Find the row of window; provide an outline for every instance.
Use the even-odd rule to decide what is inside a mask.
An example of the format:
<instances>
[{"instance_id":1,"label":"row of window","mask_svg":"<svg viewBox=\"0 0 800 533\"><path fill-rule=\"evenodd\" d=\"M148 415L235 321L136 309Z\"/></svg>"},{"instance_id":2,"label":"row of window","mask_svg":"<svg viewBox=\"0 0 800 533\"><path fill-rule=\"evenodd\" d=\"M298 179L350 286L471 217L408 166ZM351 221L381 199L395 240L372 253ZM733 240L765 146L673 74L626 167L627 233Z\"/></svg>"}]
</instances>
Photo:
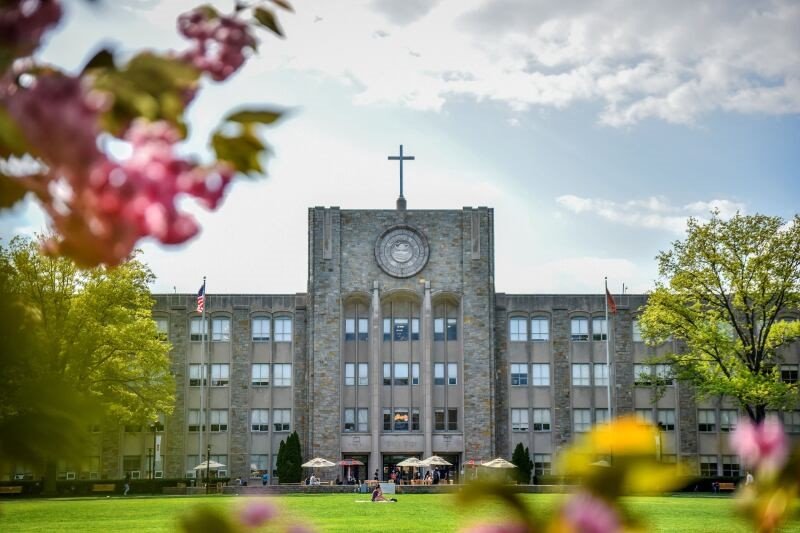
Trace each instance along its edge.
<instances>
[{"instance_id":1,"label":"row of window","mask_svg":"<svg viewBox=\"0 0 800 533\"><path fill-rule=\"evenodd\" d=\"M265 317L256 317L251 320L251 340L255 342L266 342L272 340L279 342L292 342L292 317L277 317L273 319ZM231 319L227 317L206 318L206 323L204 328L202 317L193 317L190 321L190 341L202 341L208 339L209 329L211 333L211 340L217 342L229 342L231 338ZM155 320L159 333L166 338L168 330L168 321L164 318L156 317Z\"/></svg>"},{"instance_id":2,"label":"row of window","mask_svg":"<svg viewBox=\"0 0 800 533\"><path fill-rule=\"evenodd\" d=\"M392 386L420 385L420 363L383 363L383 385ZM367 386L369 382L369 363L345 363L345 386ZM434 385L458 385L458 363L433 363Z\"/></svg>"},{"instance_id":3,"label":"row of window","mask_svg":"<svg viewBox=\"0 0 800 533\"><path fill-rule=\"evenodd\" d=\"M383 318L383 341L416 341L420 339L420 320L416 318ZM455 341L458 337L458 323L456 318L435 318L433 322L433 341ZM346 318L344 337L346 341L366 341L369 337L369 321L365 318Z\"/></svg>"},{"instance_id":4,"label":"row of window","mask_svg":"<svg viewBox=\"0 0 800 533\"><path fill-rule=\"evenodd\" d=\"M383 431L389 432L396 431L420 431L420 408L393 408L383 408ZM368 432L368 408L345 408L344 413L344 432ZM433 415L433 430L438 431L458 431L458 408L435 408Z\"/></svg>"},{"instance_id":5,"label":"row of window","mask_svg":"<svg viewBox=\"0 0 800 533\"><path fill-rule=\"evenodd\" d=\"M511 408L511 427L513 432L526 432L532 430L536 432L551 432L551 408ZM594 409L594 418L591 408L574 408L572 412L573 432L585 432L590 430L592 425L606 422L608 418L608 409L604 408ZM656 421L653 420L653 409L636 409L635 414L641 420L650 423L656 423L662 431L675 431L675 409L656 409ZM530 425L530 415L532 411L533 425Z\"/></svg>"},{"instance_id":6,"label":"row of window","mask_svg":"<svg viewBox=\"0 0 800 533\"><path fill-rule=\"evenodd\" d=\"M608 366L604 363L573 363L571 367L572 386L607 386L609 382ZM648 385L657 383L671 386L674 382L671 365L663 364L653 365L635 364L634 369L635 385ZM534 386L550 386L550 365L546 363L532 363L530 367L531 377L530 383ZM511 386L529 386L528 363L511 363L510 368Z\"/></svg>"},{"instance_id":7,"label":"row of window","mask_svg":"<svg viewBox=\"0 0 800 533\"><path fill-rule=\"evenodd\" d=\"M252 363L251 368L251 385L256 386L267 386L288 387L292 385L292 365L288 363ZM211 373L210 386L215 387L224 387L230 384L230 366L227 362L219 364L211 364ZM189 364L189 386L207 386L207 370L210 365Z\"/></svg>"},{"instance_id":8,"label":"row of window","mask_svg":"<svg viewBox=\"0 0 800 533\"><path fill-rule=\"evenodd\" d=\"M714 455L699 455L699 462L700 475L704 477L715 477L720 475L718 461L718 457ZM732 455L722 455L722 476L729 477L739 477L741 474L739 457Z\"/></svg>"},{"instance_id":9,"label":"row of window","mask_svg":"<svg viewBox=\"0 0 800 533\"><path fill-rule=\"evenodd\" d=\"M229 418L229 413L228 409L210 409L208 413L209 421L209 426L208 428L210 432L224 432L228 431ZM285 408L277 408L271 410L272 430L276 432L286 432L291 431L291 409ZM251 409L251 431L256 432L265 432L269 431L270 423L270 409ZM189 409L187 419L188 432L194 432L205 431L205 425L201 423L201 411L198 409Z\"/></svg>"},{"instance_id":10,"label":"row of window","mask_svg":"<svg viewBox=\"0 0 800 533\"><path fill-rule=\"evenodd\" d=\"M519 317L512 317L509 321L509 339L514 342L539 341L548 341L550 337L550 320L546 317L523 318ZM586 341L590 340L589 317L574 317L571 321L570 337L571 341ZM592 318L591 323L591 340L602 341L607 339L607 323L605 318ZM528 325L530 325L530 337L528 333Z\"/></svg>"}]
</instances>

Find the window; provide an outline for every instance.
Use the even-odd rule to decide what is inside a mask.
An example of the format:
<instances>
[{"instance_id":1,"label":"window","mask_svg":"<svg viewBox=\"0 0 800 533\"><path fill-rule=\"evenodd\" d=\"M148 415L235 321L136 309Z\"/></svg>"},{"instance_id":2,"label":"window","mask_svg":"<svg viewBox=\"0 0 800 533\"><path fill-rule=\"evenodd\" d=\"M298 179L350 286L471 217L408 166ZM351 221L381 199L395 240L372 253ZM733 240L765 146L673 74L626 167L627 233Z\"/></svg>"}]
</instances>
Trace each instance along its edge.
<instances>
[{"instance_id":1,"label":"window","mask_svg":"<svg viewBox=\"0 0 800 533\"><path fill-rule=\"evenodd\" d=\"M536 317L531 319L531 340L536 341L545 341L549 340L549 319L544 317Z\"/></svg>"},{"instance_id":2,"label":"window","mask_svg":"<svg viewBox=\"0 0 800 533\"><path fill-rule=\"evenodd\" d=\"M653 414L652 409L648 408L637 408L634 413L636 418L642 423L651 424L653 423Z\"/></svg>"},{"instance_id":3,"label":"window","mask_svg":"<svg viewBox=\"0 0 800 533\"><path fill-rule=\"evenodd\" d=\"M550 379L549 364L543 363L534 363L531 365L532 373L532 386L550 386Z\"/></svg>"},{"instance_id":4,"label":"window","mask_svg":"<svg viewBox=\"0 0 800 533\"><path fill-rule=\"evenodd\" d=\"M653 381L652 376L652 369L650 365L644 364L634 364L634 383L638 386L642 386L651 385Z\"/></svg>"},{"instance_id":5,"label":"window","mask_svg":"<svg viewBox=\"0 0 800 533\"><path fill-rule=\"evenodd\" d=\"M573 318L571 321L571 341L587 341L589 337L588 332L588 318Z\"/></svg>"},{"instance_id":6,"label":"window","mask_svg":"<svg viewBox=\"0 0 800 533\"><path fill-rule=\"evenodd\" d=\"M453 318L448 318L446 322L447 322L447 340L450 341L457 340L457 319Z\"/></svg>"},{"instance_id":7,"label":"window","mask_svg":"<svg viewBox=\"0 0 800 533\"><path fill-rule=\"evenodd\" d=\"M550 431L551 427L551 418L550 409L536 408L533 411L533 431L538 432L543 432Z\"/></svg>"},{"instance_id":8,"label":"window","mask_svg":"<svg viewBox=\"0 0 800 533\"><path fill-rule=\"evenodd\" d=\"M528 409L511 409L511 423L512 431L517 432L523 432L528 431L529 427L529 414Z\"/></svg>"},{"instance_id":9,"label":"window","mask_svg":"<svg viewBox=\"0 0 800 533\"><path fill-rule=\"evenodd\" d=\"M411 318L411 339L412 341L420 339L420 335L419 320L418 318Z\"/></svg>"},{"instance_id":10,"label":"window","mask_svg":"<svg viewBox=\"0 0 800 533\"><path fill-rule=\"evenodd\" d=\"M264 342L270 340L271 321L270 318L262 317L252 318L252 329L251 333L253 342Z\"/></svg>"},{"instance_id":11,"label":"window","mask_svg":"<svg viewBox=\"0 0 800 533\"><path fill-rule=\"evenodd\" d=\"M722 475L725 477L740 477L740 466L738 457L734 455L722 455Z\"/></svg>"},{"instance_id":12,"label":"window","mask_svg":"<svg viewBox=\"0 0 800 533\"><path fill-rule=\"evenodd\" d=\"M345 363L345 386L355 386L355 373L356 365L353 363Z\"/></svg>"},{"instance_id":13,"label":"window","mask_svg":"<svg viewBox=\"0 0 800 533\"><path fill-rule=\"evenodd\" d=\"M395 408L394 413L393 419L394 423L393 431L408 431L409 427L409 412L407 408Z\"/></svg>"},{"instance_id":14,"label":"window","mask_svg":"<svg viewBox=\"0 0 800 533\"><path fill-rule=\"evenodd\" d=\"M434 385L445 385L445 376L444 378L445 367L444 363L434 363Z\"/></svg>"},{"instance_id":15,"label":"window","mask_svg":"<svg viewBox=\"0 0 800 533\"><path fill-rule=\"evenodd\" d=\"M291 409L273 409L273 430L276 432L287 432L291 430Z\"/></svg>"},{"instance_id":16,"label":"window","mask_svg":"<svg viewBox=\"0 0 800 533\"><path fill-rule=\"evenodd\" d=\"M717 475L717 455L700 455L700 475L704 477L713 477Z\"/></svg>"},{"instance_id":17,"label":"window","mask_svg":"<svg viewBox=\"0 0 800 533\"><path fill-rule=\"evenodd\" d=\"M141 456L137 455L124 455L123 458L123 470L127 476L132 472L137 472L141 470Z\"/></svg>"},{"instance_id":18,"label":"window","mask_svg":"<svg viewBox=\"0 0 800 533\"><path fill-rule=\"evenodd\" d=\"M200 456L198 455L187 455L187 470L191 470L200 463Z\"/></svg>"},{"instance_id":19,"label":"window","mask_svg":"<svg viewBox=\"0 0 800 533\"><path fill-rule=\"evenodd\" d=\"M528 386L528 368L527 364L511 364L511 386Z\"/></svg>"},{"instance_id":20,"label":"window","mask_svg":"<svg viewBox=\"0 0 800 533\"><path fill-rule=\"evenodd\" d=\"M358 386L368 386L368 363L358 363Z\"/></svg>"},{"instance_id":21,"label":"window","mask_svg":"<svg viewBox=\"0 0 800 533\"><path fill-rule=\"evenodd\" d=\"M269 468L269 454L250 454L250 465L251 471L266 472Z\"/></svg>"},{"instance_id":22,"label":"window","mask_svg":"<svg viewBox=\"0 0 800 533\"><path fill-rule=\"evenodd\" d=\"M448 363L447 367L448 375L448 385L457 385L458 381L458 367L457 363Z\"/></svg>"},{"instance_id":23,"label":"window","mask_svg":"<svg viewBox=\"0 0 800 533\"><path fill-rule=\"evenodd\" d=\"M572 386L590 386L590 364L576 363L578 364L572 364Z\"/></svg>"},{"instance_id":24,"label":"window","mask_svg":"<svg viewBox=\"0 0 800 533\"><path fill-rule=\"evenodd\" d=\"M445 424L444 409L434 409L434 430L441 431L445 430Z\"/></svg>"},{"instance_id":25,"label":"window","mask_svg":"<svg viewBox=\"0 0 800 533\"><path fill-rule=\"evenodd\" d=\"M392 422L391 409L383 408L383 431L391 431L392 427Z\"/></svg>"},{"instance_id":26,"label":"window","mask_svg":"<svg viewBox=\"0 0 800 533\"><path fill-rule=\"evenodd\" d=\"M387 318L383 319L383 340L386 341L390 341L391 339L391 319Z\"/></svg>"},{"instance_id":27,"label":"window","mask_svg":"<svg viewBox=\"0 0 800 533\"><path fill-rule=\"evenodd\" d=\"M712 409L698 409L698 431L703 432L716 432L716 412Z\"/></svg>"},{"instance_id":28,"label":"window","mask_svg":"<svg viewBox=\"0 0 800 533\"><path fill-rule=\"evenodd\" d=\"M727 432L732 432L736 427L738 420L738 410L724 409L720 411L720 431Z\"/></svg>"},{"instance_id":29,"label":"window","mask_svg":"<svg viewBox=\"0 0 800 533\"><path fill-rule=\"evenodd\" d=\"M595 408L595 424L599 424L607 422L609 419L609 410L606 408Z\"/></svg>"},{"instance_id":30,"label":"window","mask_svg":"<svg viewBox=\"0 0 800 533\"><path fill-rule=\"evenodd\" d=\"M412 431L419 431L420 429L420 419L419 408L412 408Z\"/></svg>"},{"instance_id":31,"label":"window","mask_svg":"<svg viewBox=\"0 0 800 533\"><path fill-rule=\"evenodd\" d=\"M201 425L201 417L199 409L189 409L187 415L187 423L189 432L198 432L206 429L204 424Z\"/></svg>"},{"instance_id":32,"label":"window","mask_svg":"<svg viewBox=\"0 0 800 533\"><path fill-rule=\"evenodd\" d=\"M254 363L251 368L251 372L252 376L251 381L252 385L257 386L268 386L270 383L270 379L269 364Z\"/></svg>"},{"instance_id":33,"label":"window","mask_svg":"<svg viewBox=\"0 0 800 533\"><path fill-rule=\"evenodd\" d=\"M226 317L221 317L212 319L212 341L222 342L223 341L230 341L230 319Z\"/></svg>"},{"instance_id":34,"label":"window","mask_svg":"<svg viewBox=\"0 0 800 533\"><path fill-rule=\"evenodd\" d=\"M355 340L355 319L347 318L345 321L345 341L350 341Z\"/></svg>"},{"instance_id":35,"label":"window","mask_svg":"<svg viewBox=\"0 0 800 533\"><path fill-rule=\"evenodd\" d=\"M657 409L657 422L660 429L664 431L674 431L675 427L675 409Z\"/></svg>"},{"instance_id":36,"label":"window","mask_svg":"<svg viewBox=\"0 0 800 533\"><path fill-rule=\"evenodd\" d=\"M573 414L574 432L585 432L590 430L591 426L591 409L573 409Z\"/></svg>"},{"instance_id":37,"label":"window","mask_svg":"<svg viewBox=\"0 0 800 533\"><path fill-rule=\"evenodd\" d=\"M407 386L409 383L409 367L408 363L394 363L394 379L393 383L397 386Z\"/></svg>"},{"instance_id":38,"label":"window","mask_svg":"<svg viewBox=\"0 0 800 533\"><path fill-rule=\"evenodd\" d=\"M551 474L551 454L533 454L534 471L534 475L539 476L545 476Z\"/></svg>"},{"instance_id":39,"label":"window","mask_svg":"<svg viewBox=\"0 0 800 533\"><path fill-rule=\"evenodd\" d=\"M458 428L458 408L448 408L447 411L447 431L456 431Z\"/></svg>"},{"instance_id":40,"label":"window","mask_svg":"<svg viewBox=\"0 0 800 533\"><path fill-rule=\"evenodd\" d=\"M285 317L275 318L274 324L275 330L275 342L292 342L292 322L291 318Z\"/></svg>"},{"instance_id":41,"label":"window","mask_svg":"<svg viewBox=\"0 0 800 533\"><path fill-rule=\"evenodd\" d=\"M412 374L412 382L411 380L412 385L419 385L420 383L420 364L418 363L413 363L411 364Z\"/></svg>"},{"instance_id":42,"label":"window","mask_svg":"<svg viewBox=\"0 0 800 533\"><path fill-rule=\"evenodd\" d=\"M211 386L217 387L226 386L229 384L229 364L211 364Z\"/></svg>"},{"instance_id":43,"label":"window","mask_svg":"<svg viewBox=\"0 0 800 533\"><path fill-rule=\"evenodd\" d=\"M368 340L369 330L369 324L368 319L364 318L358 318L358 341L364 341Z\"/></svg>"},{"instance_id":44,"label":"window","mask_svg":"<svg viewBox=\"0 0 800 533\"><path fill-rule=\"evenodd\" d=\"M395 341L409 341L409 320L405 318L394 318L394 333L393 337Z\"/></svg>"},{"instance_id":45,"label":"window","mask_svg":"<svg viewBox=\"0 0 800 533\"><path fill-rule=\"evenodd\" d=\"M344 410L345 417L344 432L368 432L368 410L365 408L360 408L356 409L352 408L348 408Z\"/></svg>"},{"instance_id":46,"label":"window","mask_svg":"<svg viewBox=\"0 0 800 533\"><path fill-rule=\"evenodd\" d=\"M168 319L159 317L154 319L159 339L166 340L168 339Z\"/></svg>"},{"instance_id":47,"label":"window","mask_svg":"<svg viewBox=\"0 0 800 533\"><path fill-rule=\"evenodd\" d=\"M434 341L444 341L444 319L440 318L436 318L434 321Z\"/></svg>"},{"instance_id":48,"label":"window","mask_svg":"<svg viewBox=\"0 0 800 533\"><path fill-rule=\"evenodd\" d=\"M281 363L279 364L273 364L274 386L291 386L292 382L292 364Z\"/></svg>"},{"instance_id":49,"label":"window","mask_svg":"<svg viewBox=\"0 0 800 533\"><path fill-rule=\"evenodd\" d=\"M595 341L602 341L607 340L607 323L605 318L593 318L592 323L592 339Z\"/></svg>"},{"instance_id":50,"label":"window","mask_svg":"<svg viewBox=\"0 0 800 533\"><path fill-rule=\"evenodd\" d=\"M785 430L789 433L800 433L800 411L791 411L785 412L783 417Z\"/></svg>"},{"instance_id":51,"label":"window","mask_svg":"<svg viewBox=\"0 0 800 533\"><path fill-rule=\"evenodd\" d=\"M509 324L509 340L513 342L520 342L527 341L527 319L523 318L511 318Z\"/></svg>"},{"instance_id":52,"label":"window","mask_svg":"<svg viewBox=\"0 0 800 533\"><path fill-rule=\"evenodd\" d=\"M605 363L597 363L593 365L594 375L594 386L608 386L609 382L608 367Z\"/></svg>"},{"instance_id":53,"label":"window","mask_svg":"<svg viewBox=\"0 0 800 533\"><path fill-rule=\"evenodd\" d=\"M198 364L189 364L189 386L202 386L206 385L206 366Z\"/></svg>"},{"instance_id":54,"label":"window","mask_svg":"<svg viewBox=\"0 0 800 533\"><path fill-rule=\"evenodd\" d=\"M660 385L665 385L669 386L674 385L674 379L672 371L672 365L668 364L656 364L655 367L655 378L656 382Z\"/></svg>"},{"instance_id":55,"label":"window","mask_svg":"<svg viewBox=\"0 0 800 533\"><path fill-rule=\"evenodd\" d=\"M798 365L781 365L781 380L785 383L789 383L789 384L798 382Z\"/></svg>"},{"instance_id":56,"label":"window","mask_svg":"<svg viewBox=\"0 0 800 533\"><path fill-rule=\"evenodd\" d=\"M641 331L640 324L638 320L632 320L632 340L635 342L643 342Z\"/></svg>"},{"instance_id":57,"label":"window","mask_svg":"<svg viewBox=\"0 0 800 533\"><path fill-rule=\"evenodd\" d=\"M207 340L208 330L208 319L206 319L205 329L204 331L203 325L203 321L201 317L193 317L190 322L190 341L198 341Z\"/></svg>"},{"instance_id":58,"label":"window","mask_svg":"<svg viewBox=\"0 0 800 533\"><path fill-rule=\"evenodd\" d=\"M391 385L391 363L384 363L383 366L383 385Z\"/></svg>"},{"instance_id":59,"label":"window","mask_svg":"<svg viewBox=\"0 0 800 533\"><path fill-rule=\"evenodd\" d=\"M269 432L269 409L251 409L251 431L256 432Z\"/></svg>"},{"instance_id":60,"label":"window","mask_svg":"<svg viewBox=\"0 0 800 533\"><path fill-rule=\"evenodd\" d=\"M222 432L227 431L228 427L228 410L224 409L210 409L210 422L209 426L211 432Z\"/></svg>"}]
</instances>

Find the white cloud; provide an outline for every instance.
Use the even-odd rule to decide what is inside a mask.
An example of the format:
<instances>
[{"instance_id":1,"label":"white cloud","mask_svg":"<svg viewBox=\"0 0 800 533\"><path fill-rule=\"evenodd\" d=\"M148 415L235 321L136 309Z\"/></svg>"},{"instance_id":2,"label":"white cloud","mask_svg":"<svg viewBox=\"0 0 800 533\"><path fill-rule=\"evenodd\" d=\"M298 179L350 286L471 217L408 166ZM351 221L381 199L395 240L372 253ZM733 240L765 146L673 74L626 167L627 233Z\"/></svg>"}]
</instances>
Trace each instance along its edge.
<instances>
[{"instance_id":1,"label":"white cloud","mask_svg":"<svg viewBox=\"0 0 800 533\"><path fill-rule=\"evenodd\" d=\"M577 214L591 213L610 221L634 227L666 230L680 235L686 230L686 222L689 217L694 217L700 220L706 220L712 211L718 211L721 218L728 219L738 212L745 212L746 204L723 199L713 199L709 201L697 201L681 206L673 206L663 197L651 197L641 200L632 200L625 202L619 202L598 198L586 198L573 195L563 195L556 198L556 203L563 208Z\"/></svg>"}]
</instances>

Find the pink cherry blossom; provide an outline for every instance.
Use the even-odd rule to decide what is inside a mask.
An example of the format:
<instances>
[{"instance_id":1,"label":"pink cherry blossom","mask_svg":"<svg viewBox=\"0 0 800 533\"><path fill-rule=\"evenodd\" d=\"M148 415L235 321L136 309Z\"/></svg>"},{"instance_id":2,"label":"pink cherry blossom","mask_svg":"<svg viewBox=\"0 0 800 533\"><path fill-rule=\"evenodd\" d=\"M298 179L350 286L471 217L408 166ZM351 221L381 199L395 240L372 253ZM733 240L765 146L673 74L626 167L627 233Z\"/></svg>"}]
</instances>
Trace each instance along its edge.
<instances>
[{"instance_id":1,"label":"pink cherry blossom","mask_svg":"<svg viewBox=\"0 0 800 533\"><path fill-rule=\"evenodd\" d=\"M272 504L262 500L249 503L243 508L239 514L239 521L244 525L250 527L258 527L266 523L275 518L278 514L277 508Z\"/></svg>"},{"instance_id":2,"label":"pink cherry blossom","mask_svg":"<svg viewBox=\"0 0 800 533\"><path fill-rule=\"evenodd\" d=\"M575 531L583 533L610 533L621 531L621 526L619 518L615 510L602 500L582 491L572 496L563 509L563 516L565 520Z\"/></svg>"},{"instance_id":3,"label":"pink cherry blossom","mask_svg":"<svg viewBox=\"0 0 800 533\"><path fill-rule=\"evenodd\" d=\"M739 422L735 431L731 436L731 444L733 448L747 466L772 470L781 468L787 459L789 452L789 444L780 421L774 417L769 417L758 424L746 419Z\"/></svg>"},{"instance_id":4,"label":"pink cherry blossom","mask_svg":"<svg viewBox=\"0 0 800 533\"><path fill-rule=\"evenodd\" d=\"M0 3L0 47L10 51L13 57L24 57L30 55L39 45L42 37L46 30L60 21L62 14L61 6L59 0L7 0Z\"/></svg>"},{"instance_id":5,"label":"pink cherry blossom","mask_svg":"<svg viewBox=\"0 0 800 533\"><path fill-rule=\"evenodd\" d=\"M197 8L181 15L178 19L178 31L193 42L192 47L181 56L198 69L209 74L215 81L222 81L228 78L242 66L246 59L246 51L255 49L257 42L248 25L234 16L212 16L205 8Z\"/></svg>"}]
</instances>

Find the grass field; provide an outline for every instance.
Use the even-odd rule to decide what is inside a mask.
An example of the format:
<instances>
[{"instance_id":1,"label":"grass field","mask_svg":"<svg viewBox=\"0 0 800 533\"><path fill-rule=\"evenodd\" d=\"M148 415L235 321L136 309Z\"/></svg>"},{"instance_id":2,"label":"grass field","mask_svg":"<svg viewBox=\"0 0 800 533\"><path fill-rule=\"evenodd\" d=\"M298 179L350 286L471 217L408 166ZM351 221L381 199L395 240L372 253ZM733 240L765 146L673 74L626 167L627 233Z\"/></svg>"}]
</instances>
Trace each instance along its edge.
<instances>
[{"instance_id":1,"label":"grass field","mask_svg":"<svg viewBox=\"0 0 800 533\"><path fill-rule=\"evenodd\" d=\"M200 505L207 505L234 512L250 499L245 497L210 496L206 497L138 497L120 498L25 500L0 502L0 532L101 532L128 531L137 533L174 531L179 516ZM455 531L475 522L508 517L508 510L492 500L466 508L457 504L452 495L399 495L397 504L374 504L357 502L368 497L360 494L333 495L286 495L272 498L284 518L303 523L314 530L353 533L361 531ZM645 521L648 531L692 532L744 532L749 530L746 523L732 513L733 501L730 497L630 497L630 509ZM557 505L561 495L525 495L526 501L533 512L546 512ZM783 530L800 532L800 524L796 521Z\"/></svg>"}]
</instances>

